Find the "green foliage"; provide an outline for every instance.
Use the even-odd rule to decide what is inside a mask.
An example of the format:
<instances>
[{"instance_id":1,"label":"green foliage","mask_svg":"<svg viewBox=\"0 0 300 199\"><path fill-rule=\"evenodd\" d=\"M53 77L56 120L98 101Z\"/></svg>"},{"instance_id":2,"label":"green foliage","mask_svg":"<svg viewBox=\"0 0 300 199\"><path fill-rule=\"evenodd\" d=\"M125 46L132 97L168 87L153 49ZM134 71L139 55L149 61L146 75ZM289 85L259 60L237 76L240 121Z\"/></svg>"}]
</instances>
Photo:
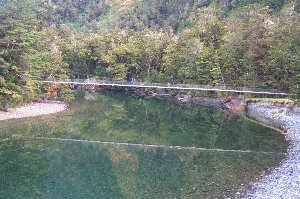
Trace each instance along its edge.
<instances>
[{"instance_id":1,"label":"green foliage","mask_svg":"<svg viewBox=\"0 0 300 199\"><path fill-rule=\"evenodd\" d=\"M0 29L1 30L0 37L0 60L1 64L0 71L1 86L0 93L0 109L5 109L9 106L15 106L24 101L31 98L33 90L29 82L24 81L28 74L27 72L31 65L23 58L27 55L33 52L33 47L37 44L39 39L36 26L37 22L34 17L34 14L32 10L32 5L25 1L20 1L21 6L13 2L9 2L0 8L0 16L1 20ZM26 16L22 14L26 12ZM12 13L16 13L13 16Z\"/></svg>"},{"instance_id":2,"label":"green foliage","mask_svg":"<svg viewBox=\"0 0 300 199\"><path fill-rule=\"evenodd\" d=\"M164 0L126 1L113 0L109 3L103 0L49 1L40 0L35 4L29 0L22 0L17 3L13 1L1 1L0 11L0 108L4 109L9 106L14 106L38 96L46 96L49 87L36 82L34 78L47 78L51 75L57 78L90 78L129 81L132 77L140 81L175 83L245 86L278 88L299 93L299 64L300 28L299 14L290 9L293 5L296 11L300 4L282 0L274 1L265 0L241 1L208 1L180 0L168 1ZM53 97L59 99L69 100L73 98L71 91L68 87L59 86Z\"/></svg>"},{"instance_id":3,"label":"green foliage","mask_svg":"<svg viewBox=\"0 0 300 199\"><path fill-rule=\"evenodd\" d=\"M174 0L170 1L162 0L112 0L108 1L104 0L57 0L53 1L45 0L38 0L38 17L42 19L47 25L55 24L60 27L66 25L74 32L83 31L96 32L106 30L131 29L137 31L141 31L146 29L170 31L170 29L175 32L181 31L193 24L193 20L199 15L199 10L208 7L215 7L220 8L220 17L228 16L231 12L244 6L253 5L257 5L268 6L273 13L278 13L288 1L282 0L225 0L221 1L217 0Z\"/></svg>"},{"instance_id":4,"label":"green foliage","mask_svg":"<svg viewBox=\"0 0 300 199\"><path fill-rule=\"evenodd\" d=\"M287 0L266 0L266 5L270 7L268 8L274 9L272 10L279 11L283 7L286 1Z\"/></svg>"},{"instance_id":5,"label":"green foliage","mask_svg":"<svg viewBox=\"0 0 300 199\"><path fill-rule=\"evenodd\" d=\"M68 24L75 27L72 29L79 29L82 27L88 27L89 29L98 30L97 24L99 20L99 18L106 14L109 9L109 5L107 1L101 0L58 0L54 1L44 0L38 0L37 3L38 10L37 11L39 18L43 19L46 24L50 24L54 23L59 25L64 24Z\"/></svg>"},{"instance_id":6,"label":"green foliage","mask_svg":"<svg viewBox=\"0 0 300 199\"><path fill-rule=\"evenodd\" d=\"M300 48L298 48L297 51L298 55L297 55L298 57L297 64L293 65L292 68L293 75L291 87L294 94L296 95L294 97L299 103L300 99L300 58L299 60L300 54Z\"/></svg>"},{"instance_id":7,"label":"green foliage","mask_svg":"<svg viewBox=\"0 0 300 199\"><path fill-rule=\"evenodd\" d=\"M286 98L253 98L249 97L251 98L246 98L246 102L270 102L279 103L290 104L294 104L294 101Z\"/></svg>"},{"instance_id":8,"label":"green foliage","mask_svg":"<svg viewBox=\"0 0 300 199\"><path fill-rule=\"evenodd\" d=\"M54 71L59 75L65 74L62 71L66 68L59 54L54 52L54 45L53 38L50 38L50 33L53 37L53 32L41 29L40 22L37 18L35 8L31 1L23 0L18 2L8 2L0 7L0 17L1 19L0 28L0 82L1 86L0 91L0 109L7 109L8 106L15 106L33 99L41 94L41 85L31 78L34 77L41 77L51 73L55 74Z\"/></svg>"}]
</instances>

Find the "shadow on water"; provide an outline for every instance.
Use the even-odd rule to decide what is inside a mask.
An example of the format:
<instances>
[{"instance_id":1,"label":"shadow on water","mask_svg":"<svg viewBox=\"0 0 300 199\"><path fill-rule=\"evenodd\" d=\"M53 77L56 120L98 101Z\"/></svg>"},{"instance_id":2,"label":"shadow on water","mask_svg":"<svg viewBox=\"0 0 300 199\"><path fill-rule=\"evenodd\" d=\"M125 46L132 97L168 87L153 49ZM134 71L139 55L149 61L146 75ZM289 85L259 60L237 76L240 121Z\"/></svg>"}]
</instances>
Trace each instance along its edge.
<instances>
[{"instance_id":1,"label":"shadow on water","mask_svg":"<svg viewBox=\"0 0 300 199\"><path fill-rule=\"evenodd\" d=\"M260 176L271 167L278 164L284 158L283 154L286 150L287 144L283 136L272 130L234 115L227 114L221 111L207 107L188 105L180 105L170 101L154 99L142 99L130 96L106 93L108 94L96 94L88 101L79 96L76 102L71 105L70 110L60 114L47 116L2 122L0 124L0 198L131 198L219 198L234 197L236 192L245 190L251 181ZM162 146L147 147L147 145L166 145ZM59 139L35 139L39 137ZM184 147L180 148L169 147L174 145ZM205 150L199 150L189 147L197 147ZM251 152L241 153L238 151L255 151ZM120 145L111 142L126 143ZM263 151L273 153L259 153Z\"/></svg>"}]
</instances>

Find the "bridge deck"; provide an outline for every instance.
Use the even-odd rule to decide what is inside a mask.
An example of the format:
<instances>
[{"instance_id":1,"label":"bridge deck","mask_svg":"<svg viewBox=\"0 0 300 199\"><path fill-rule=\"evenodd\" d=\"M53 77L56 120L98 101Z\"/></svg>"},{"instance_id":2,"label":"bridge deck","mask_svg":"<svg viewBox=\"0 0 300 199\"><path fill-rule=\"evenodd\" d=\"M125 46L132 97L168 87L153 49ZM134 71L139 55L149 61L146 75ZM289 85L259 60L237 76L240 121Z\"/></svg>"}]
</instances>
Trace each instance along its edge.
<instances>
[{"instance_id":1,"label":"bridge deck","mask_svg":"<svg viewBox=\"0 0 300 199\"><path fill-rule=\"evenodd\" d=\"M158 83L154 83L136 82L134 83L121 81L91 80L85 80L77 79L75 80L57 80L43 81L41 82L47 83L64 84L83 85L106 86L124 87L141 88L145 88L168 89L185 90L208 91L230 92L241 93L249 93L258 94L275 95L279 95L288 96L291 94L275 89L250 88L245 87L241 87L219 86L202 85L184 84L180 84Z\"/></svg>"}]
</instances>

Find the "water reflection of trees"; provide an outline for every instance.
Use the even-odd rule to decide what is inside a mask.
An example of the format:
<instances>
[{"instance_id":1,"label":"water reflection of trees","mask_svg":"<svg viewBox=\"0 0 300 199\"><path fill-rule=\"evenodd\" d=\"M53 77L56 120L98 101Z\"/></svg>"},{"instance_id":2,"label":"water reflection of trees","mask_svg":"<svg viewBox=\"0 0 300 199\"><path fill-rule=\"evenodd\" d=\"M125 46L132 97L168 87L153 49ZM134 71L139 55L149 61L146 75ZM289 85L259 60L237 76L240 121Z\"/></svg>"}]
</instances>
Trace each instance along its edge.
<instances>
[{"instance_id":1,"label":"water reflection of trees","mask_svg":"<svg viewBox=\"0 0 300 199\"><path fill-rule=\"evenodd\" d=\"M126 142L174 145L229 149L258 150L266 151L271 150L284 150L286 146L284 142L278 143L278 139L285 139L282 137L273 134L275 132L267 128L244 119L241 117L211 108L194 105L182 105L167 100L149 99L143 99L131 96L113 94L99 95L94 101L82 104L87 110L82 117L80 125L81 132L87 132L80 135L92 139Z\"/></svg>"},{"instance_id":2,"label":"water reflection of trees","mask_svg":"<svg viewBox=\"0 0 300 199\"><path fill-rule=\"evenodd\" d=\"M43 141L18 139L12 138L11 140L0 143L0 193L3 198L117 198L212 198L233 197L235 193L247 187L250 182L267 170L270 166L278 163L282 157L256 154L245 154L222 152L207 152L175 150L161 148L153 149L146 149L134 147L130 150L126 147L118 146L107 146L102 144L80 143L69 141Z\"/></svg>"}]
</instances>

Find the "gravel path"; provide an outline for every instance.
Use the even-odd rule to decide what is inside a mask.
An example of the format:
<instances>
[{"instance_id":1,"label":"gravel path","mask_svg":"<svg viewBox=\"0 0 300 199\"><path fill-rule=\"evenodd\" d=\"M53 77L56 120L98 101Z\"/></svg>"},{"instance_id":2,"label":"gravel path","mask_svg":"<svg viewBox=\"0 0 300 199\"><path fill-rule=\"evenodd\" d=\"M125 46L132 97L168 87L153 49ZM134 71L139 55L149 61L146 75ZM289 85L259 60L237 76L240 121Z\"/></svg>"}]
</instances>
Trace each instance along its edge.
<instances>
[{"instance_id":1,"label":"gravel path","mask_svg":"<svg viewBox=\"0 0 300 199\"><path fill-rule=\"evenodd\" d=\"M9 108L8 112L4 112L0 111L0 121L3 120L13 119L18 118L22 118L36 116L42 115L55 113L63 111L67 108L67 105L64 103L53 102L49 102L47 103L32 103L20 108L10 109Z\"/></svg>"},{"instance_id":2,"label":"gravel path","mask_svg":"<svg viewBox=\"0 0 300 199\"><path fill-rule=\"evenodd\" d=\"M279 121L286 131L285 135L287 140L290 141L290 145L288 149L288 155L281 163L278 167L273 169L269 175L263 177L257 181L253 183L252 187L246 194L244 198L249 199L300 199L300 108L291 109L284 106L271 104L272 103L255 103L249 105L248 110L250 115L266 123L265 119L270 121L266 122L278 124Z\"/></svg>"}]
</instances>

